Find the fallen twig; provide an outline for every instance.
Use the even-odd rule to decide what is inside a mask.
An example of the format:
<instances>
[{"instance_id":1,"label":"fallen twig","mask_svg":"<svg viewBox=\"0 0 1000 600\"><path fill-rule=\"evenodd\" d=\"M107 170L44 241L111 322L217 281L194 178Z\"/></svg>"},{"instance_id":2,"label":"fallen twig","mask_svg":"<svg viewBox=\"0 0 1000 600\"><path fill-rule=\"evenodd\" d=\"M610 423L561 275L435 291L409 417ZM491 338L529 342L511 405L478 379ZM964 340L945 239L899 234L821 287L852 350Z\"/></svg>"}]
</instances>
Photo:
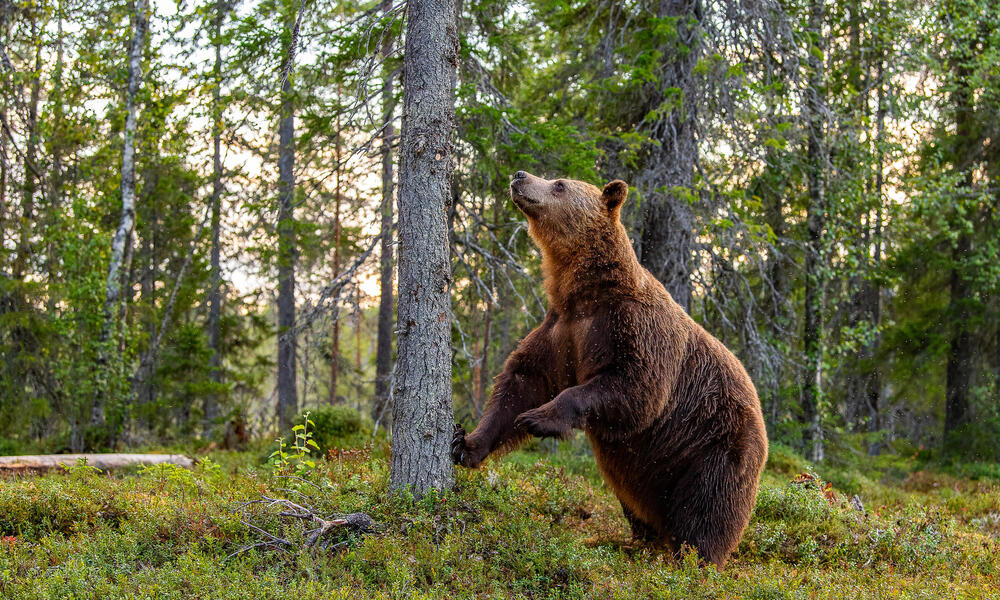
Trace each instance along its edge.
<instances>
[{"instance_id":1,"label":"fallen twig","mask_svg":"<svg viewBox=\"0 0 1000 600\"><path fill-rule=\"evenodd\" d=\"M348 540L342 539L344 534L369 534L375 532L376 522L366 513L351 513L324 518L318 515L314 509L304 502L300 504L285 498L274 498L262 494L260 498L243 502L237 505L234 512L240 515L240 522L264 538L245 545L228 555L225 560L253 549L264 548L278 549L282 550L319 548L325 550L338 550L347 546ZM244 512L246 508L253 505L263 505L267 508L279 508L277 516L292 519L303 524L302 536L304 540L301 544L292 541L285 537L280 537L251 522ZM315 484L296 476L280 476L286 478L304 481L318 488ZM309 498L303 494L303 498Z\"/></svg>"}]
</instances>

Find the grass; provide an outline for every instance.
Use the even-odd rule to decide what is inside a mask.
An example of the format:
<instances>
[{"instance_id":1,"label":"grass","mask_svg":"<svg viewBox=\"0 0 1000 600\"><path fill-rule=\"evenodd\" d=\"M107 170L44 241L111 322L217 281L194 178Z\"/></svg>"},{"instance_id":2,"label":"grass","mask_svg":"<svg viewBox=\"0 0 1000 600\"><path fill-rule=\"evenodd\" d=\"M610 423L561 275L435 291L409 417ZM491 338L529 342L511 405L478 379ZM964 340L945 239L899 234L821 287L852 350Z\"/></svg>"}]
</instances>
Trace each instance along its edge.
<instances>
[{"instance_id":1,"label":"grass","mask_svg":"<svg viewBox=\"0 0 1000 600\"><path fill-rule=\"evenodd\" d=\"M995 468L939 469L898 456L814 468L785 447L773 447L752 521L736 554L724 571L699 567L693 554L676 561L657 551L629 546L626 525L616 501L602 482L579 439L558 445L536 445L474 471L459 471L457 490L420 499L388 496L388 450L383 444L371 451L334 453L306 475L314 485L279 477L258 459L262 452L213 454L192 472L167 466L107 475L82 466L40 477L0 480L0 598L33 598L624 598L1000 598L1000 487ZM258 537L233 513L235 507L262 494L307 500L323 513L367 512L380 524L375 535L348 535L341 551L249 551L226 558ZM259 526L291 539L302 539L301 526L260 505L251 505L246 515Z\"/></svg>"}]
</instances>

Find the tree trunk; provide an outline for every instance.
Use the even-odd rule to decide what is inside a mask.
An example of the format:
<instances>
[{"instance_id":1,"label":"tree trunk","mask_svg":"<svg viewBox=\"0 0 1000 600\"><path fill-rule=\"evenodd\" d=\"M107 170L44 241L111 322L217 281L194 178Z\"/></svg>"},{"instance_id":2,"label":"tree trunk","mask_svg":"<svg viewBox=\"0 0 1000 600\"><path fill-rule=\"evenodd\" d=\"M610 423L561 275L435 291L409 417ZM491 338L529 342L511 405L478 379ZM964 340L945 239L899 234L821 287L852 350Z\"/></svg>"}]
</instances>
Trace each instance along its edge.
<instances>
[{"instance_id":1,"label":"tree trunk","mask_svg":"<svg viewBox=\"0 0 1000 600\"><path fill-rule=\"evenodd\" d=\"M135 216L135 136L137 128L136 99L142 75L142 54L147 27L148 0L136 0L133 24L133 34L129 53L128 82L126 97L126 118L121 175L121 192L122 204L120 221L112 242L104 307L104 322L101 333L99 354L97 367L103 380L98 383L95 400L92 406L90 422L95 426L103 426L106 421L106 386L112 374L108 372L108 348L116 327L117 308L120 301L124 271L123 267L130 252Z\"/></svg>"},{"instance_id":2,"label":"tree trunk","mask_svg":"<svg viewBox=\"0 0 1000 600\"><path fill-rule=\"evenodd\" d=\"M675 301L689 311L692 291L691 274L694 245L694 222L693 209L686 193L693 193L693 178L698 155L696 134L697 126L696 85L694 71L702 53L700 20L702 16L701 0L661 0L658 13L660 18L677 18L679 38L663 51L669 62L665 65L651 108L656 108L667 100L667 90L679 90L682 95L681 105L653 125L651 135L658 143L647 159L646 165L636 178L636 185L643 195L647 207L643 222L640 248L640 262L664 285ZM687 24L689 19L696 20L696 25Z\"/></svg>"},{"instance_id":3,"label":"tree trunk","mask_svg":"<svg viewBox=\"0 0 1000 600\"><path fill-rule=\"evenodd\" d=\"M968 305L971 292L971 287L958 266L953 266L950 275L950 292L949 311L952 321L952 330L946 373L945 436L969 421L969 395L974 367L973 361L974 355L972 336L967 324L972 315ZM961 234L955 244L952 255L953 262L958 263L970 254L972 247L970 237L966 234Z\"/></svg>"},{"instance_id":4,"label":"tree trunk","mask_svg":"<svg viewBox=\"0 0 1000 600\"><path fill-rule=\"evenodd\" d=\"M340 176L341 168L341 124L339 114L337 120L337 139L335 145L335 159L336 163L335 182L335 203L333 232L334 254L333 265L334 277L339 276L341 265L341 253L340 249L341 231L340 213L341 209L341 180ZM334 312L335 317L332 329L330 354L331 358L331 370L328 403L332 405L338 402L337 393L340 355L339 348L341 311L339 307ZM340 97L340 91L338 85L338 100Z\"/></svg>"},{"instance_id":5,"label":"tree trunk","mask_svg":"<svg viewBox=\"0 0 1000 600\"><path fill-rule=\"evenodd\" d=\"M140 280L141 302L148 307L145 324L149 345L140 357L140 365L133 380L134 398L136 406L150 406L155 402L156 396L152 375L155 371L154 341L158 337L156 306L158 271L158 239L157 232L159 228L158 202L155 196L148 195L144 198L140 198L138 202L149 202L151 206L148 215L148 235L142 236L142 254L145 258L145 271ZM148 410L142 410L142 426L149 430L153 427L152 416ZM155 189L156 183L151 180L148 166L141 178L144 183L144 189Z\"/></svg>"},{"instance_id":6,"label":"tree trunk","mask_svg":"<svg viewBox=\"0 0 1000 600\"><path fill-rule=\"evenodd\" d=\"M806 424L804 439L807 457L813 461L823 460L823 436L821 407L822 350L821 346L823 290L822 270L822 240L825 223L825 177L823 95L823 59L814 52L810 52L807 60L809 75L806 108L808 118L807 165L808 172L807 243L805 262L805 297L803 343L806 364L803 376L802 406ZM809 26L813 44L822 51L822 37L823 3L819 0L811 0Z\"/></svg>"},{"instance_id":7,"label":"tree trunk","mask_svg":"<svg viewBox=\"0 0 1000 600\"><path fill-rule=\"evenodd\" d=\"M277 412L279 429L284 432L291 428L298 409L296 371L295 300L295 266L297 254L294 214L294 124L291 76L293 65L288 64L288 76L282 83L280 110L279 139L279 207L277 231L278 237L278 337ZM292 36L288 35L283 54L293 60ZM292 28L293 15L286 23L286 27Z\"/></svg>"},{"instance_id":8,"label":"tree trunk","mask_svg":"<svg viewBox=\"0 0 1000 600\"><path fill-rule=\"evenodd\" d=\"M944 438L946 445L950 433L969 421L969 396L974 368L973 336L969 328L970 324L973 284L965 275L965 262L972 252L972 238L965 228L958 224L959 234L952 248L952 262L949 285L950 295L948 311L951 322L951 336L946 371L946 396ZM955 57L954 78L954 88L951 99L953 104L956 133L954 155L955 169L963 174L963 185L959 193L971 193L974 185L973 171L976 140L974 117L973 93L968 84L972 72L961 57Z\"/></svg>"},{"instance_id":9,"label":"tree trunk","mask_svg":"<svg viewBox=\"0 0 1000 600\"><path fill-rule=\"evenodd\" d=\"M474 390L473 399L473 417L478 421L482 415L489 389L489 354L492 319L492 303L487 301L485 310L481 346L478 363L473 375L474 379L473 386Z\"/></svg>"},{"instance_id":10,"label":"tree trunk","mask_svg":"<svg viewBox=\"0 0 1000 600\"><path fill-rule=\"evenodd\" d=\"M784 242L785 232L784 205L782 195L784 190L783 175L778 168L773 166L777 159L773 151L769 151L765 171L760 178L758 192L762 199L765 221L770 228L775 238L768 248L765 269L766 276L769 282L771 311L774 325L772 333L774 341L786 339L790 321L787 309L788 286L786 272L786 260ZM770 389L762 389L762 398L771 426L776 425L782 409L783 357L777 356L773 362Z\"/></svg>"},{"instance_id":11,"label":"tree trunk","mask_svg":"<svg viewBox=\"0 0 1000 600\"><path fill-rule=\"evenodd\" d=\"M403 88L404 93L399 202L399 235L400 239L398 328L399 352L393 408L393 432L390 489L397 490L409 487L418 497L433 488L450 488L453 483L453 467L449 452L454 422L451 400L450 289L451 272L446 217L450 197L451 137L454 125L453 90L457 60L456 18L454 0L409 0Z\"/></svg>"},{"instance_id":12,"label":"tree trunk","mask_svg":"<svg viewBox=\"0 0 1000 600\"><path fill-rule=\"evenodd\" d=\"M219 387L222 383L221 360L221 305L222 301L220 236L221 230L221 199L223 192L223 170L221 150L222 118L221 86L222 82L221 37L221 28L225 10L224 0L216 0L212 33L214 50L212 111L213 125L213 188L211 200L211 247L210 256L209 311L207 324L209 348L211 352L209 361L210 379ZM216 390L204 397L203 435L206 439L212 437L219 414L219 403L220 395Z\"/></svg>"},{"instance_id":13,"label":"tree trunk","mask_svg":"<svg viewBox=\"0 0 1000 600\"><path fill-rule=\"evenodd\" d=\"M877 96L876 123L876 153L877 161L874 186L876 213L875 218L875 226L871 236L874 243L872 258L871 273L875 276L881 268L882 254L884 179L884 158L881 146L885 135L885 119L887 107L885 101L885 68L887 40L880 35L877 39L879 44L879 54L876 74ZM869 276L868 281L868 316L875 333L867 349L867 355L871 362L867 380L868 432L874 435L881 430L882 384L880 366L877 360L877 354L882 341L879 331L881 324L881 289L877 277ZM868 451L869 455L877 455L880 451L880 442L873 437L869 444ZM883 0L879 4L879 20L883 23L887 16L887 3Z\"/></svg>"},{"instance_id":14,"label":"tree trunk","mask_svg":"<svg viewBox=\"0 0 1000 600\"><path fill-rule=\"evenodd\" d=\"M29 103L27 109L27 140L24 158L22 197L22 216L19 228L19 239L11 276L16 280L22 280L27 270L27 263L32 254L31 240L35 217L34 213L35 197L38 187L36 169L38 142L38 109L41 88L40 81L42 75L41 50L42 42L38 38L37 23L33 17L30 24L31 38L35 46L34 68L31 77Z\"/></svg>"},{"instance_id":15,"label":"tree trunk","mask_svg":"<svg viewBox=\"0 0 1000 600\"><path fill-rule=\"evenodd\" d=\"M10 168L8 161L8 136L0 130L0 240L5 239L8 204L7 199L8 176ZM2 127L9 123L8 116L8 107L14 97L10 89L10 77L6 75L0 81L0 126ZM0 47L6 49L9 44L9 28L6 10L0 10Z\"/></svg>"},{"instance_id":16,"label":"tree trunk","mask_svg":"<svg viewBox=\"0 0 1000 600\"><path fill-rule=\"evenodd\" d=\"M361 291L360 286L355 285L355 304L356 310L354 311L355 321L355 371L360 374L362 366L362 347L361 343L363 320L363 312L360 306L361 298Z\"/></svg>"},{"instance_id":17,"label":"tree trunk","mask_svg":"<svg viewBox=\"0 0 1000 600\"><path fill-rule=\"evenodd\" d=\"M49 100L52 105L52 130L50 134L50 143L52 158L52 174L50 178L50 188L46 223L46 227L53 228L58 227L62 202L64 177L63 172L63 146L66 142L64 119L65 111L64 86L64 76L65 56L63 22L65 3L61 1L56 4L55 13L57 23L56 40L56 61L52 76L52 90ZM59 261L56 257L56 245L55 236L46 236L46 270L50 285L58 278ZM50 314L54 314L56 310L57 295L49 292L46 309Z\"/></svg>"},{"instance_id":18,"label":"tree trunk","mask_svg":"<svg viewBox=\"0 0 1000 600\"><path fill-rule=\"evenodd\" d=\"M847 292L850 297L847 312L847 326L854 331L867 322L870 286L871 212L866 204L860 204L857 214L850 215L847 225L851 243L845 245L845 250L856 255L858 267L852 269L847 279ZM862 76L861 27L861 7L856 3L848 7L850 36L848 57L846 66L847 80L853 89L860 91L853 97L845 126L847 146L839 151L845 158L861 151L861 127L871 120L867 93ZM849 430L860 431L867 420L867 398L868 372L871 367L867 354L867 344L847 366L844 383L846 401L845 424ZM862 179L866 165L855 162L844 167L846 177ZM871 196L870 181L865 181L865 197Z\"/></svg>"},{"instance_id":19,"label":"tree trunk","mask_svg":"<svg viewBox=\"0 0 1000 600\"><path fill-rule=\"evenodd\" d=\"M380 293L377 329L375 400L372 417L376 422L384 417L389 399L393 361L393 273L393 178L392 145L394 136L393 115L394 110L393 83L394 75L389 66L385 66L382 91L383 113L383 129L381 141L382 175L382 186L380 236ZM384 60L391 48L391 38L385 34L381 53ZM391 0L383 0L382 10L385 14L392 9Z\"/></svg>"}]
</instances>

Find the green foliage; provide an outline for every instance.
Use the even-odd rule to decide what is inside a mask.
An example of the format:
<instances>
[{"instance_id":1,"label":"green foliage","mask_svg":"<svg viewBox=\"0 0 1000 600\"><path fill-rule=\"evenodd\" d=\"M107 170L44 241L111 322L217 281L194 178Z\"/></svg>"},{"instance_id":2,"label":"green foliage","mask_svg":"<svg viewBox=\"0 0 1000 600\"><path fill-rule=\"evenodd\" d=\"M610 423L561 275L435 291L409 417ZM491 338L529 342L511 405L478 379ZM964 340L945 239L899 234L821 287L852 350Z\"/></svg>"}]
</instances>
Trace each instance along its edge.
<instances>
[{"instance_id":1,"label":"green foliage","mask_svg":"<svg viewBox=\"0 0 1000 600\"><path fill-rule=\"evenodd\" d=\"M945 449L948 454L971 461L993 463L1000 462L1000 446L997 442L1000 437L1000 404L996 400L998 383L972 389L972 409L977 418L973 421L960 426L947 435Z\"/></svg>"},{"instance_id":2,"label":"green foliage","mask_svg":"<svg viewBox=\"0 0 1000 600\"><path fill-rule=\"evenodd\" d=\"M342 448L353 448L362 446L371 442L372 426L370 422L356 410L344 405L326 405L311 410L303 414L300 418L304 420L307 416L312 425L311 436L313 441L317 444L316 449L319 456L324 456L331 450Z\"/></svg>"},{"instance_id":3,"label":"green foliage","mask_svg":"<svg viewBox=\"0 0 1000 600\"><path fill-rule=\"evenodd\" d=\"M294 471L298 476L316 468L316 460L310 457L313 450L319 450L319 446L313 439L313 431L308 428L315 425L309 418L310 412L306 411L302 418L303 422L292 427L292 432L294 439L290 447L286 443L284 437L277 438L278 448L270 456L271 463L280 471Z\"/></svg>"},{"instance_id":4,"label":"green foliage","mask_svg":"<svg viewBox=\"0 0 1000 600\"><path fill-rule=\"evenodd\" d=\"M995 1L823 3L818 32L810 20L810 1L781 2L761 12L756 4L473 0L460 3L450 224L455 416L468 426L481 414L492 380L515 345L546 312L540 258L508 193L510 174L517 169L599 183L621 177L633 185L622 219L641 256L650 205L666 201L690 213L692 316L739 355L757 385L781 468L792 474L803 431L802 385L818 370L821 420L830 457L823 463L835 485L859 490L875 480L842 457L854 452L893 452L897 471L916 452L943 460L996 460L999 433L1000 221L997 209L1000 36ZM8 63L0 72L0 108L5 116L0 258L0 452L61 451L169 443L244 447L250 434L269 438L276 334L271 291L277 262L275 125L294 24L300 16L300 48L288 73L295 116L295 216L290 223L297 251L299 407L327 401L331 358L338 356L336 397L359 410L314 411L311 434L321 453L369 444L374 363L373 254L331 298L319 293L366 249L377 227L383 110L398 133L406 7L396 2L386 14L374 2L301 3L290 0L176 3L152 11L137 102L137 210L120 305L108 308L117 326L102 340L110 243L119 215L127 61L134 2L14 2L1 29ZM822 291L819 366L804 360L803 317L810 180L823 180L818 278ZM216 122L222 129L221 330L217 357L206 326L212 285L209 207L214 196L212 138ZM945 435L945 396L961 388L947 372L963 331L970 351L966 421ZM672 135L688 125L697 133L697 161L673 172ZM92 425L92 407L105 403L107 424ZM810 126L814 99L821 103L818 140ZM871 383L879 392L873 408L860 388ZM330 342L334 304L342 339ZM208 424L204 408L215 403L220 415ZM395 88L383 98L382 85L392 74ZM587 455L560 449L582 464Z\"/></svg>"}]
</instances>

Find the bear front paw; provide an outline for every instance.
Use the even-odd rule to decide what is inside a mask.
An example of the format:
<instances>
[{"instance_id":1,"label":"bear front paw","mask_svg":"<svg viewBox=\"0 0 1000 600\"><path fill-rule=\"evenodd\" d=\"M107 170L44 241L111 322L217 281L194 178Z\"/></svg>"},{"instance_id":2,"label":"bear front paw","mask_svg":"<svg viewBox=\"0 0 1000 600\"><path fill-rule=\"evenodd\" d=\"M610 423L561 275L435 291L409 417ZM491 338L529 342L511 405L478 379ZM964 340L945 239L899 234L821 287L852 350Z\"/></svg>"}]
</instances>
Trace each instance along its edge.
<instances>
[{"instance_id":1,"label":"bear front paw","mask_svg":"<svg viewBox=\"0 0 1000 600\"><path fill-rule=\"evenodd\" d=\"M525 412L518 416L515 421L515 427L524 431L534 436L543 438L548 437L567 437L571 434L572 426L563 419L553 418L547 411L542 408L537 408Z\"/></svg>"},{"instance_id":2,"label":"bear front paw","mask_svg":"<svg viewBox=\"0 0 1000 600\"><path fill-rule=\"evenodd\" d=\"M472 468L477 468L485 457L479 447L467 436L464 428L456 423L454 430L453 440L451 446L451 454L454 464Z\"/></svg>"}]
</instances>

